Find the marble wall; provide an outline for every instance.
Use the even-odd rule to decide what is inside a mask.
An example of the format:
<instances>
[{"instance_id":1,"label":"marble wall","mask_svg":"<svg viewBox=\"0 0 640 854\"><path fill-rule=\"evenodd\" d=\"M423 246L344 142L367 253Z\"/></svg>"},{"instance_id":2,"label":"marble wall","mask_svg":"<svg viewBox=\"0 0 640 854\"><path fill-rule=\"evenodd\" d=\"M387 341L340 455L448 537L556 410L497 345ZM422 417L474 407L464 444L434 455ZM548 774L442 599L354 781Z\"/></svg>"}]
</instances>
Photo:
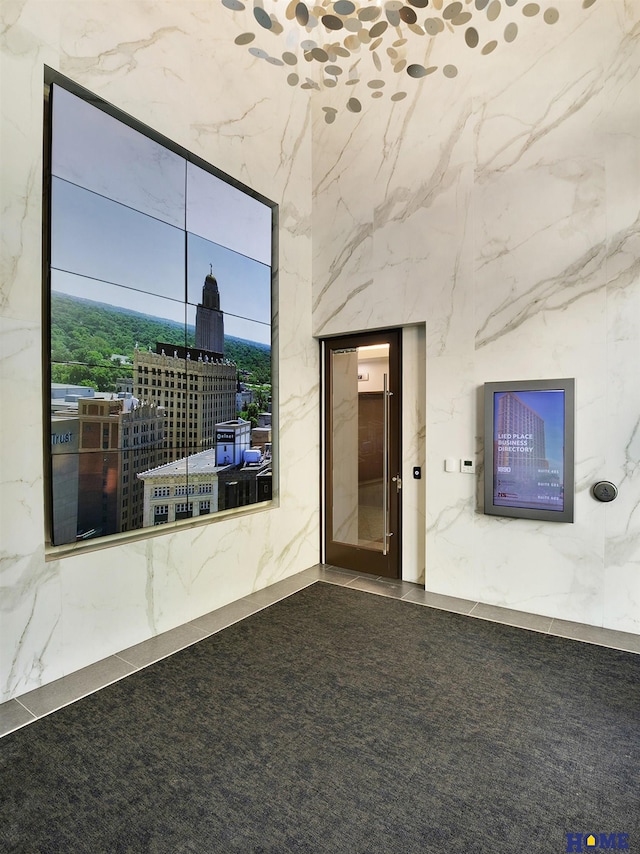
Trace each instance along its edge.
<instances>
[{"instance_id":1,"label":"marble wall","mask_svg":"<svg viewBox=\"0 0 640 854\"><path fill-rule=\"evenodd\" d=\"M426 586L428 590L621 630L640 633L640 255L640 3L635 0L600 0L594 4L555 0L558 22L546 23L542 13L529 18L516 3L491 5L502 17L518 15L519 37L485 56L445 29L416 61L438 69L420 80L383 70L384 97L374 101L362 82L346 94L339 88L317 95L314 106L313 329L318 336L397 325L425 323L426 399ZM482 384L487 381L566 377L576 377L576 512L574 525L483 516L482 510ZM478 476L444 473L443 458L477 454ZM611 505L598 504L589 493L598 478L617 482L621 494ZM355 115L343 107L355 90L365 106ZM409 96L394 103L388 95L401 89ZM327 107L338 110L332 123L326 123Z\"/></svg>"},{"instance_id":2,"label":"marble wall","mask_svg":"<svg viewBox=\"0 0 640 854\"><path fill-rule=\"evenodd\" d=\"M286 69L276 68L231 43L248 25L213 0L5 0L0 9L1 84L0 428L0 701L13 697L303 569L318 560L318 463L318 348L312 337L397 325L413 327L405 332L405 479L413 463L425 464L425 480L410 482L405 498L404 577L419 581L426 561L426 589L640 633L640 384L636 381L640 349L640 75L640 3L636 0L598 0L586 10L578 0L556 0L558 23L523 16L518 2L490 7L520 16L519 38L485 55L442 32L416 60L439 69L420 81L386 71L383 97L375 101L364 83L312 95L286 85ZM72 556L45 553L43 517L41 287L42 84L46 63L280 204L279 384L280 388L280 507ZM484 517L481 511L481 467L477 478L443 472L444 457L482 454L480 385L485 381L574 375L577 385L577 492L575 525ZM621 495L612 505L597 505L588 491L599 477L616 481ZM345 99L356 92L366 106L357 115L344 110ZM388 96L402 87L409 97L394 103ZM323 108L333 103L338 111L331 125Z\"/></svg>"},{"instance_id":3,"label":"marble wall","mask_svg":"<svg viewBox=\"0 0 640 854\"><path fill-rule=\"evenodd\" d=\"M78 2L11 0L1 5L1 190L0 391L0 703L318 562L318 510L315 486L318 476L318 347L311 334L311 121L307 94L285 86L281 73L232 43L242 28L220 4L211 2L160 2L105 0ZM43 507L42 360L41 327L42 107L44 63L54 68L280 204L280 290L278 326L280 445L279 507L180 531L65 557L45 552Z\"/></svg>"}]
</instances>

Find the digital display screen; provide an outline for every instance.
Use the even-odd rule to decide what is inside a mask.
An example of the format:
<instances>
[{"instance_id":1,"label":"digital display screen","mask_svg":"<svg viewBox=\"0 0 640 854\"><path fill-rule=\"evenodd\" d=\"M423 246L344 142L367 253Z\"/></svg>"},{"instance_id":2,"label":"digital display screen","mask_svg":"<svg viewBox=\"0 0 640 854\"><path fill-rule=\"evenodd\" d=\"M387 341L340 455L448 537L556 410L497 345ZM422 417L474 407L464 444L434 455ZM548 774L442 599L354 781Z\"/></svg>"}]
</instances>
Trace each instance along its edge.
<instances>
[{"instance_id":1,"label":"digital display screen","mask_svg":"<svg viewBox=\"0 0 640 854\"><path fill-rule=\"evenodd\" d=\"M47 192L45 301L50 315L44 348L49 352L50 391L44 416L50 433L50 539L57 546L202 517L264 501L264 483L273 477L272 390L272 286L277 218L275 204L48 68L45 79ZM217 452L218 443L230 445L223 458Z\"/></svg>"},{"instance_id":2,"label":"digital display screen","mask_svg":"<svg viewBox=\"0 0 640 854\"><path fill-rule=\"evenodd\" d=\"M564 462L565 410L565 393L562 389L540 390L502 391L493 394L494 449L493 460L493 503L498 506L526 508L562 512L565 506Z\"/></svg>"},{"instance_id":3,"label":"digital display screen","mask_svg":"<svg viewBox=\"0 0 640 854\"><path fill-rule=\"evenodd\" d=\"M575 380L571 378L489 382L484 385L484 514L558 522L574 522L574 466Z\"/></svg>"}]
</instances>

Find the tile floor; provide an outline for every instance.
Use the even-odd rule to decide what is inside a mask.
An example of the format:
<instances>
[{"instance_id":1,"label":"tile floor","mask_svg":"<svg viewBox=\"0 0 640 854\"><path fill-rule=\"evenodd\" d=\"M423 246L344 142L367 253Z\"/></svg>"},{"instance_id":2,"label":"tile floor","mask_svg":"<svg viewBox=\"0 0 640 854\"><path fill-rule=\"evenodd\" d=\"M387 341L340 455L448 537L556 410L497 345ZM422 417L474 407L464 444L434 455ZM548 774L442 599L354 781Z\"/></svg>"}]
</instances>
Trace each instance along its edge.
<instances>
[{"instance_id":1,"label":"tile floor","mask_svg":"<svg viewBox=\"0 0 640 854\"><path fill-rule=\"evenodd\" d=\"M0 736L5 735L95 691L229 626L320 580L427 606L527 629L640 654L640 636L536 615L429 592L416 584L364 575L324 565L318 565L185 624L0 705Z\"/></svg>"}]
</instances>

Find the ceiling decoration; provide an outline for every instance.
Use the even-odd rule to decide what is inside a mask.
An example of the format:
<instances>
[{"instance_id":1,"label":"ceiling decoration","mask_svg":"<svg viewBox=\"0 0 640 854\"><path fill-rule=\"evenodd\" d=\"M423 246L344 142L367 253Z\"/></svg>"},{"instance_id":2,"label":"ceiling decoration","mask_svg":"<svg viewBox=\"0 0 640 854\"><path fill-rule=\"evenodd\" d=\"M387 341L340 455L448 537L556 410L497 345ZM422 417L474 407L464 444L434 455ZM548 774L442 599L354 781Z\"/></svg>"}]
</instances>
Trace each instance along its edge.
<instances>
[{"instance_id":1,"label":"ceiling decoration","mask_svg":"<svg viewBox=\"0 0 640 854\"><path fill-rule=\"evenodd\" d=\"M280 3L276 0L252 0L251 17L252 28L235 38L236 45L247 47L251 55L286 69L288 85L309 90L331 89L338 86L353 87L346 90L345 105L347 111L358 114L369 100L388 96L391 101L404 100L413 81L436 74L452 79L458 75L458 66L452 63L430 64L428 57L435 42L451 37L485 57L504 44L513 43L531 19L540 18L548 25L554 25L561 17L556 6L525 0L368 0L316 0L291 0ZM235 12L249 11L243 0L221 0L224 7ZM338 108L323 107L327 124L335 121ZM582 8L589 9L597 0L582 0ZM389 80L394 81L393 92L387 93Z\"/></svg>"}]
</instances>

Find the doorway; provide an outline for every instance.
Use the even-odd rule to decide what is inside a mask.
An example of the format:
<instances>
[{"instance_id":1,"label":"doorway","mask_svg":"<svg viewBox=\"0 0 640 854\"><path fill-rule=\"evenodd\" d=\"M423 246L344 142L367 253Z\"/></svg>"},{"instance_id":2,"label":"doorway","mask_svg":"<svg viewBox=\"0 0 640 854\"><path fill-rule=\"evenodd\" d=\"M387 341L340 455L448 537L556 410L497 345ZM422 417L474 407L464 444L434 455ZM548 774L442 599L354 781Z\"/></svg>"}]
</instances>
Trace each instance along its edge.
<instances>
[{"instance_id":1,"label":"doorway","mask_svg":"<svg viewBox=\"0 0 640 854\"><path fill-rule=\"evenodd\" d=\"M401 578L401 330L381 331L324 340L324 539L325 561L332 565L378 576Z\"/></svg>"}]
</instances>

